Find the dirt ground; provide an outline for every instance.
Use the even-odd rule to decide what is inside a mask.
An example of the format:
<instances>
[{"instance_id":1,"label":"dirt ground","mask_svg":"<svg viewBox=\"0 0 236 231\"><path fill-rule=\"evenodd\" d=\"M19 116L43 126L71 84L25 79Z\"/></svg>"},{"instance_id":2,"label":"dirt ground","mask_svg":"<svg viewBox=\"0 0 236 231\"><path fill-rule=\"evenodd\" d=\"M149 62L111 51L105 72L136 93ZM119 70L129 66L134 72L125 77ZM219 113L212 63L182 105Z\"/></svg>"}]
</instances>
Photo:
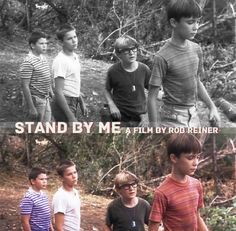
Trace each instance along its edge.
<instances>
[{"instance_id":1,"label":"dirt ground","mask_svg":"<svg viewBox=\"0 0 236 231\"><path fill-rule=\"evenodd\" d=\"M14 41L12 42L5 39L1 39L0 48L0 120L1 128L10 122L22 121L24 113L23 110L23 100L19 76L19 66L28 51L27 45L24 40ZM81 88L84 95L84 98L89 110L89 117L87 118L80 117L79 121L91 121L95 122L100 121L99 111L105 102L104 93L104 85L107 68L112 64L101 61L89 59L85 59L82 55L80 55L82 67L81 74ZM198 107L201 120L203 126L209 126L207 112L208 110L204 104L200 102ZM221 111L222 127L236 127L236 124L229 121ZM52 47L48 55L50 64L58 51L58 47Z\"/></svg>"},{"instance_id":2,"label":"dirt ground","mask_svg":"<svg viewBox=\"0 0 236 231\"><path fill-rule=\"evenodd\" d=\"M27 181L26 177L18 176L10 177L5 174L0 173L1 178L0 183L0 231L22 231L21 227L19 211L19 205L20 201L28 187ZM80 189L81 195L81 231L98 231L102 230L104 222L106 208L108 204L111 200L106 198L89 194L86 194ZM53 193L57 190L57 186L61 184L56 179L54 183L49 183L47 193L51 201Z\"/></svg>"}]
</instances>

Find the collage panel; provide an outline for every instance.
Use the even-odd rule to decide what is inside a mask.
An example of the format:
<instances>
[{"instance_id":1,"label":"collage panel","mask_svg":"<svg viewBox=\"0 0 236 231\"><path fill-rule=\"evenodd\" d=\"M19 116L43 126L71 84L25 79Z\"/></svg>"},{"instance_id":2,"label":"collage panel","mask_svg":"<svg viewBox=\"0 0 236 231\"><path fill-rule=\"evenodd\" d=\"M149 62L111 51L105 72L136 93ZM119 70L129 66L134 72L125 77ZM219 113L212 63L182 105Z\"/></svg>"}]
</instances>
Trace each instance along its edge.
<instances>
[{"instance_id":1,"label":"collage panel","mask_svg":"<svg viewBox=\"0 0 236 231\"><path fill-rule=\"evenodd\" d=\"M22 135L10 134L1 135L1 143L0 164L1 168L0 187L0 230L24 230L21 225L29 223L33 227L38 226L49 227L50 221L55 230L59 230L62 215L64 223L64 230L102 231L109 230L148 230L149 223L149 230L166 230L162 227L174 226L176 231L185 230L195 230L197 224L214 231L227 230L234 231L236 227L235 212L236 187L235 164L236 156L235 152L236 138L235 132L229 133L223 133L216 134L192 134L188 133L156 134L115 134L53 135L46 135L26 134ZM66 229L67 225L76 227ZM39 197L43 197L40 204Z\"/></svg>"}]
</instances>

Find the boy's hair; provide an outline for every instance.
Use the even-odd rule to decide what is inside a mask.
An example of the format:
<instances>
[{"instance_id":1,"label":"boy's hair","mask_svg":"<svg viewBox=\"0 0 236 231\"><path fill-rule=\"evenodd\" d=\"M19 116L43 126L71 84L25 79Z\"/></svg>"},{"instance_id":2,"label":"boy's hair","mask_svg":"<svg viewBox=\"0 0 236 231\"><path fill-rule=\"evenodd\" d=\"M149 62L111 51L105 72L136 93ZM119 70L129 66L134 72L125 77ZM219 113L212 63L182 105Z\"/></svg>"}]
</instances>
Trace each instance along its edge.
<instances>
[{"instance_id":1,"label":"boy's hair","mask_svg":"<svg viewBox=\"0 0 236 231\"><path fill-rule=\"evenodd\" d=\"M128 171L123 171L119 173L115 176L114 182L115 188L118 189L123 185L133 181L135 181L137 184L139 181L138 177L134 174Z\"/></svg>"},{"instance_id":2,"label":"boy's hair","mask_svg":"<svg viewBox=\"0 0 236 231\"><path fill-rule=\"evenodd\" d=\"M195 153L193 154L200 153L202 150L202 146L200 142L194 135L188 133L185 133L181 134L172 134L169 138L166 145L167 149L167 153L169 157L172 153L173 154L177 157L180 157L181 153Z\"/></svg>"},{"instance_id":3,"label":"boy's hair","mask_svg":"<svg viewBox=\"0 0 236 231\"><path fill-rule=\"evenodd\" d=\"M39 31L34 31L36 32L32 32L28 40L29 44L29 45L34 44L36 44L38 40L42 38L46 38L47 40L48 36L44 33Z\"/></svg>"},{"instance_id":4,"label":"boy's hair","mask_svg":"<svg viewBox=\"0 0 236 231\"><path fill-rule=\"evenodd\" d=\"M76 30L74 26L70 24L63 24L56 33L58 40L63 41L65 34L68 32Z\"/></svg>"},{"instance_id":5,"label":"boy's hair","mask_svg":"<svg viewBox=\"0 0 236 231\"><path fill-rule=\"evenodd\" d=\"M35 180L40 174L47 174L47 173L46 169L39 167L36 167L32 168L28 176L28 178L31 182L31 180Z\"/></svg>"},{"instance_id":6,"label":"boy's hair","mask_svg":"<svg viewBox=\"0 0 236 231\"><path fill-rule=\"evenodd\" d=\"M116 53L118 54L122 52L122 50L127 48L134 47L138 47L138 42L133 38L127 35L123 35L125 36L122 36L117 39L116 40L114 44L114 48Z\"/></svg>"},{"instance_id":7,"label":"boy's hair","mask_svg":"<svg viewBox=\"0 0 236 231\"><path fill-rule=\"evenodd\" d=\"M70 160L65 160L60 163L60 164L56 169L57 172L59 176L63 177L64 175L65 170L70 167L75 166L76 166L74 162Z\"/></svg>"},{"instance_id":8,"label":"boy's hair","mask_svg":"<svg viewBox=\"0 0 236 231\"><path fill-rule=\"evenodd\" d=\"M200 18L202 14L202 10L200 6L196 1L197 0L169 0L169 1L166 7L166 8L168 23L171 18L172 18L179 22L179 20L183 17L189 18L191 17L196 18Z\"/></svg>"}]
</instances>

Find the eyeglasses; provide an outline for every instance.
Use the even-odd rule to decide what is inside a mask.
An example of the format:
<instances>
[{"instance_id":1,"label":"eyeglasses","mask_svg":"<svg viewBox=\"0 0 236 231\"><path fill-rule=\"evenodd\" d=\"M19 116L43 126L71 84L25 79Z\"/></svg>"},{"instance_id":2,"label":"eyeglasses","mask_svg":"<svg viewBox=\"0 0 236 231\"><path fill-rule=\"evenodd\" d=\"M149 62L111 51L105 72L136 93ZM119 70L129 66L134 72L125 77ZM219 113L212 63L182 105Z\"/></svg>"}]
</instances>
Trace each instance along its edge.
<instances>
[{"instance_id":1,"label":"eyeglasses","mask_svg":"<svg viewBox=\"0 0 236 231\"><path fill-rule=\"evenodd\" d=\"M131 52L134 53L138 52L137 51L137 47L129 47L131 48L127 48L120 50L120 53L127 54L131 54Z\"/></svg>"},{"instance_id":2,"label":"eyeglasses","mask_svg":"<svg viewBox=\"0 0 236 231\"><path fill-rule=\"evenodd\" d=\"M138 186L137 182L131 182L133 183L124 184L118 187L121 189L129 190L132 186L132 188L137 188L137 184Z\"/></svg>"}]
</instances>

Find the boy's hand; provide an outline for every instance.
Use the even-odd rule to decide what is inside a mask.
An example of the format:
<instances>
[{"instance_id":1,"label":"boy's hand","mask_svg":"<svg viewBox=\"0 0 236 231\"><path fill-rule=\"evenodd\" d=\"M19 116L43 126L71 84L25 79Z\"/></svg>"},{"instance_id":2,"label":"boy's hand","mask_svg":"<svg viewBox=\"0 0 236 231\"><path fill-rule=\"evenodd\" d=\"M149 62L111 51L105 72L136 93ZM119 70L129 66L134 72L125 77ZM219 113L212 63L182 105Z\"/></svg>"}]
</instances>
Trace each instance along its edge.
<instances>
[{"instance_id":1,"label":"boy's hand","mask_svg":"<svg viewBox=\"0 0 236 231\"><path fill-rule=\"evenodd\" d=\"M148 127L149 124L148 115L146 112L145 114L141 114L140 117L140 121L139 126L142 127Z\"/></svg>"},{"instance_id":2,"label":"boy's hand","mask_svg":"<svg viewBox=\"0 0 236 231\"><path fill-rule=\"evenodd\" d=\"M114 119L116 119L120 120L121 118L121 114L119 110L115 104L111 104L110 106L109 104L110 112L111 114Z\"/></svg>"},{"instance_id":3,"label":"boy's hand","mask_svg":"<svg viewBox=\"0 0 236 231\"><path fill-rule=\"evenodd\" d=\"M211 126L216 127L220 127L221 121L220 116L218 112L216 107L214 107L210 109L209 119Z\"/></svg>"},{"instance_id":4,"label":"boy's hand","mask_svg":"<svg viewBox=\"0 0 236 231\"><path fill-rule=\"evenodd\" d=\"M83 116L88 117L88 114L89 112L87 107L86 104L82 104L81 110L83 115Z\"/></svg>"},{"instance_id":5,"label":"boy's hand","mask_svg":"<svg viewBox=\"0 0 236 231\"><path fill-rule=\"evenodd\" d=\"M29 118L35 121L37 121L38 117L39 116L37 111L35 107L33 107L29 109Z\"/></svg>"}]
</instances>

